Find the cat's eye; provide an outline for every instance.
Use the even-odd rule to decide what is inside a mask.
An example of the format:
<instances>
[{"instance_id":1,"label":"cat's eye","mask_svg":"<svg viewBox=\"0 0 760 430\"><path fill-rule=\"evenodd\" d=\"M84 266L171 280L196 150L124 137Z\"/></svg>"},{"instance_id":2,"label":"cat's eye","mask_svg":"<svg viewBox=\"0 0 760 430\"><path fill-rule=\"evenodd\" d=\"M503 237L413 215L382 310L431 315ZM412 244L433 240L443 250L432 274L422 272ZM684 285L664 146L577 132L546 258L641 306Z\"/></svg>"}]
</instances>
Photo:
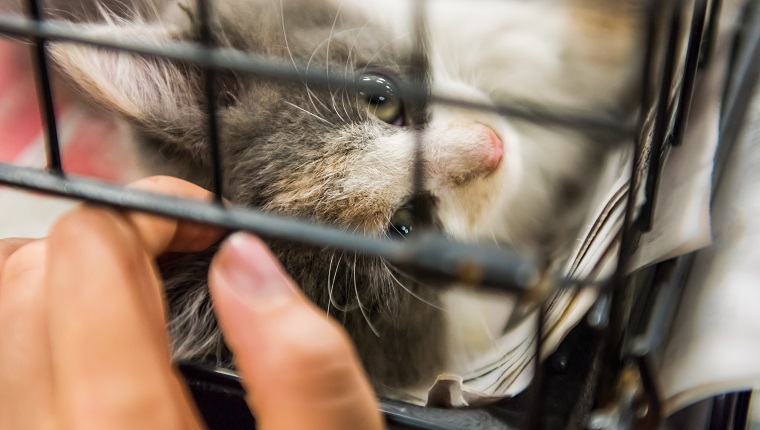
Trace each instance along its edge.
<instances>
[{"instance_id":1,"label":"cat's eye","mask_svg":"<svg viewBox=\"0 0 760 430\"><path fill-rule=\"evenodd\" d=\"M434 217L433 213L434 203L432 197L427 195L420 195L411 199L397 209L392 216L387 229L387 233L390 238L407 238L425 228L433 227L433 221Z\"/></svg>"},{"instance_id":2,"label":"cat's eye","mask_svg":"<svg viewBox=\"0 0 760 430\"><path fill-rule=\"evenodd\" d=\"M405 125L404 107L401 99L398 94L398 89L391 79L383 75L375 73L367 73L361 76L359 84L359 98L361 102L366 103L368 112L382 121L392 125L401 126Z\"/></svg>"},{"instance_id":3,"label":"cat's eye","mask_svg":"<svg viewBox=\"0 0 760 430\"><path fill-rule=\"evenodd\" d=\"M415 224L415 216L412 206L408 204L396 210L391 219L388 231L390 237L407 237L412 234Z\"/></svg>"}]
</instances>

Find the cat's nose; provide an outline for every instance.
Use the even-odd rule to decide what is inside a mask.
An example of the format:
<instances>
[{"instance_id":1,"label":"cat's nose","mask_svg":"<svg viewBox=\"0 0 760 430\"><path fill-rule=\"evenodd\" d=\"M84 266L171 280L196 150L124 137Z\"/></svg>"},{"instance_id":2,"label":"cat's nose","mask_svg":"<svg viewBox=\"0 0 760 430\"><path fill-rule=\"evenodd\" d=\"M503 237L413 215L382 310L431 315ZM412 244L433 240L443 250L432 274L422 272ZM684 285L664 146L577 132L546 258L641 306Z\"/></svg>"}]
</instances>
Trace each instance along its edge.
<instances>
[{"instance_id":1,"label":"cat's nose","mask_svg":"<svg viewBox=\"0 0 760 430\"><path fill-rule=\"evenodd\" d=\"M497 169L504 155L504 145L500 136L489 126L478 123L473 123L462 126L465 130L469 131L470 138L457 142L455 146L466 146L459 152L463 157L463 163L460 168L468 169L472 174L488 174Z\"/></svg>"},{"instance_id":2,"label":"cat's nose","mask_svg":"<svg viewBox=\"0 0 760 430\"><path fill-rule=\"evenodd\" d=\"M484 167L491 170L495 169L499 164L504 154L504 146L500 137L490 127L484 126L487 130L486 132L488 136L487 141L483 141L489 146L486 150L486 157L484 163Z\"/></svg>"},{"instance_id":3,"label":"cat's nose","mask_svg":"<svg viewBox=\"0 0 760 430\"><path fill-rule=\"evenodd\" d=\"M440 124L434 125L427 132L427 150L429 173L436 179L453 186L461 186L475 179L485 177L496 171L503 162L505 155L505 146L501 136L491 127L478 122L465 121L453 122L444 125Z\"/></svg>"}]
</instances>

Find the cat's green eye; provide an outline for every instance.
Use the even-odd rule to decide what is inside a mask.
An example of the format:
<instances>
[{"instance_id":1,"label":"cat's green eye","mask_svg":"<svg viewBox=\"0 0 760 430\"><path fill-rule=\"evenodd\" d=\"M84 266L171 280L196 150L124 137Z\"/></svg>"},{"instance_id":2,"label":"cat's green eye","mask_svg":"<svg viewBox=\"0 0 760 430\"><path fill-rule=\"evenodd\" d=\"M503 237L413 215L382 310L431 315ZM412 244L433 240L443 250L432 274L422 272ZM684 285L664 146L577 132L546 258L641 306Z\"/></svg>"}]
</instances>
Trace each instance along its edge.
<instances>
[{"instance_id":1,"label":"cat's green eye","mask_svg":"<svg viewBox=\"0 0 760 430\"><path fill-rule=\"evenodd\" d=\"M412 234L412 232L417 221L415 214L410 204L397 210L392 216L389 227L389 233L390 237L406 237Z\"/></svg>"},{"instance_id":2,"label":"cat's green eye","mask_svg":"<svg viewBox=\"0 0 760 430\"><path fill-rule=\"evenodd\" d=\"M360 77L359 90L359 97L362 102L366 103L368 112L382 121L393 125L400 126L405 125L404 110L403 102L398 95L398 91L394 83L388 77L378 74L372 73L368 73Z\"/></svg>"},{"instance_id":3,"label":"cat's green eye","mask_svg":"<svg viewBox=\"0 0 760 430\"><path fill-rule=\"evenodd\" d=\"M428 228L436 227L434 212L435 203L432 197L428 195L419 195L412 198L395 210L390 219L387 229L387 235L391 238L408 238L412 235Z\"/></svg>"}]
</instances>

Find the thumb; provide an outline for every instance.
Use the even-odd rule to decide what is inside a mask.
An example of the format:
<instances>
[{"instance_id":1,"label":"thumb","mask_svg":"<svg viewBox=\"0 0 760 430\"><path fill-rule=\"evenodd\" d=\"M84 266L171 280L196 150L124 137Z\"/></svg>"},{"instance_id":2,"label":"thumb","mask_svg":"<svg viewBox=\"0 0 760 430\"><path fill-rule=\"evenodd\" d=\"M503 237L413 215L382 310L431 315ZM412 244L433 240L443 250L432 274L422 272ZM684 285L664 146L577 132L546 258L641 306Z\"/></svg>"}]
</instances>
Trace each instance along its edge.
<instances>
[{"instance_id":1,"label":"thumb","mask_svg":"<svg viewBox=\"0 0 760 430\"><path fill-rule=\"evenodd\" d=\"M383 427L375 397L348 337L339 326L306 300L263 242L251 235L236 233L224 243L212 264L209 276L211 292L219 321L248 393L248 402L261 428L265 430L290 429L379 429Z\"/></svg>"}]
</instances>

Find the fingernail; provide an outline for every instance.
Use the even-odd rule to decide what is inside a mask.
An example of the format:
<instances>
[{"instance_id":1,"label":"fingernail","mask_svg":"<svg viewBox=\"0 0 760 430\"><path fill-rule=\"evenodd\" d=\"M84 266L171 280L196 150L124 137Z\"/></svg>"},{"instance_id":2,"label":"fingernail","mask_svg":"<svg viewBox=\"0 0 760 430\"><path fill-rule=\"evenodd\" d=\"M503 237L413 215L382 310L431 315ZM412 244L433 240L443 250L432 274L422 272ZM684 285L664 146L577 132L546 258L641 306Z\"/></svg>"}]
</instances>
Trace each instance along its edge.
<instances>
[{"instance_id":1,"label":"fingernail","mask_svg":"<svg viewBox=\"0 0 760 430\"><path fill-rule=\"evenodd\" d=\"M288 279L284 276L276 259L261 240L251 235L243 233L235 233L228 238L222 246L212 267L212 276L217 276L224 286L232 290L244 299L254 298L257 302L266 297L279 296L291 293Z\"/></svg>"}]
</instances>

